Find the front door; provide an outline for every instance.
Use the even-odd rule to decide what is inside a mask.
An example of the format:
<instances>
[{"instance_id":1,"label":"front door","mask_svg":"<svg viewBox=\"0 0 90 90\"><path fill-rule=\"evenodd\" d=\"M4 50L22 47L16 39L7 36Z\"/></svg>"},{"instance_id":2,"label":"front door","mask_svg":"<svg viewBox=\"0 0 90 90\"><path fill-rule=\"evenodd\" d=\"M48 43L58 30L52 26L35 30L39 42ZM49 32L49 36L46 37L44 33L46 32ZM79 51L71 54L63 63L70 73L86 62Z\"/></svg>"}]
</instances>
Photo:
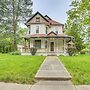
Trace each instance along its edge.
<instances>
[{"instance_id":1,"label":"front door","mask_svg":"<svg viewBox=\"0 0 90 90\"><path fill-rule=\"evenodd\" d=\"M54 51L54 42L51 42L50 45L50 51Z\"/></svg>"}]
</instances>

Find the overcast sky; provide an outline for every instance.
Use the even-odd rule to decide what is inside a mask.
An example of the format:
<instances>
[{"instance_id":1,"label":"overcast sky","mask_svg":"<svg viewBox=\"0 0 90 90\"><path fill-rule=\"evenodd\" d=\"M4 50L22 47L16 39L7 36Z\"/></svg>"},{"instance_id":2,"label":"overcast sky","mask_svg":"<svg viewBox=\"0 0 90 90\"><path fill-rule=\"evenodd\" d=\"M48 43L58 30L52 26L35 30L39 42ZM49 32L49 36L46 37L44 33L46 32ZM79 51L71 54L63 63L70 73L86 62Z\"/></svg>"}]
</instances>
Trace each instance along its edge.
<instances>
[{"instance_id":1,"label":"overcast sky","mask_svg":"<svg viewBox=\"0 0 90 90\"><path fill-rule=\"evenodd\" d=\"M33 8L32 6L33 10L33 14L34 13L38 11L43 14L46 15L46 14L51 17L51 18L56 20L64 24L66 22L67 18L67 14L66 13L70 8L70 6L69 6L71 2L71 0L32 0L33 2Z\"/></svg>"}]
</instances>

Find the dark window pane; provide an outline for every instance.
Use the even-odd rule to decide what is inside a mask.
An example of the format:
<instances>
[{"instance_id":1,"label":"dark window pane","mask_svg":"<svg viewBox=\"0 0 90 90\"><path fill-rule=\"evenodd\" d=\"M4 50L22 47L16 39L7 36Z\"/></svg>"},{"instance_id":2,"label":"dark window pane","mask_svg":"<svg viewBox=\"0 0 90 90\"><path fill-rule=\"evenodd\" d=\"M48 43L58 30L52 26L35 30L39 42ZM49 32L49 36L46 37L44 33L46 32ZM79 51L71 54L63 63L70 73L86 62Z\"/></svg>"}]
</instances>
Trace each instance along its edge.
<instances>
[{"instance_id":1,"label":"dark window pane","mask_svg":"<svg viewBox=\"0 0 90 90\"><path fill-rule=\"evenodd\" d=\"M35 40L35 48L41 48L41 40Z\"/></svg>"},{"instance_id":2,"label":"dark window pane","mask_svg":"<svg viewBox=\"0 0 90 90\"><path fill-rule=\"evenodd\" d=\"M46 27L46 35L47 33L48 27Z\"/></svg>"},{"instance_id":3,"label":"dark window pane","mask_svg":"<svg viewBox=\"0 0 90 90\"><path fill-rule=\"evenodd\" d=\"M47 48L47 39L45 42L45 48Z\"/></svg>"},{"instance_id":4,"label":"dark window pane","mask_svg":"<svg viewBox=\"0 0 90 90\"><path fill-rule=\"evenodd\" d=\"M56 31L56 34L58 34L58 31Z\"/></svg>"}]
</instances>

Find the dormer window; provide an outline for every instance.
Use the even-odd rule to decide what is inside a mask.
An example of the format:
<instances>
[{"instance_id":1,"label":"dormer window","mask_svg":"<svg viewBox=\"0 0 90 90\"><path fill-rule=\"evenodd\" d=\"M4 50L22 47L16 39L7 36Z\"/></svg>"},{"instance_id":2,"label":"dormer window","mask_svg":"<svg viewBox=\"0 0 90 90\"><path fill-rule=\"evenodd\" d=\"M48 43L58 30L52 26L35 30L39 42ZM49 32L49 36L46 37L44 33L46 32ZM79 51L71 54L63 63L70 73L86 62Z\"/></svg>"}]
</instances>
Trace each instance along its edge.
<instances>
[{"instance_id":1,"label":"dormer window","mask_svg":"<svg viewBox=\"0 0 90 90\"><path fill-rule=\"evenodd\" d=\"M36 17L36 22L40 22L40 17Z\"/></svg>"},{"instance_id":2,"label":"dormer window","mask_svg":"<svg viewBox=\"0 0 90 90\"><path fill-rule=\"evenodd\" d=\"M39 33L39 26L36 26L36 33Z\"/></svg>"}]
</instances>

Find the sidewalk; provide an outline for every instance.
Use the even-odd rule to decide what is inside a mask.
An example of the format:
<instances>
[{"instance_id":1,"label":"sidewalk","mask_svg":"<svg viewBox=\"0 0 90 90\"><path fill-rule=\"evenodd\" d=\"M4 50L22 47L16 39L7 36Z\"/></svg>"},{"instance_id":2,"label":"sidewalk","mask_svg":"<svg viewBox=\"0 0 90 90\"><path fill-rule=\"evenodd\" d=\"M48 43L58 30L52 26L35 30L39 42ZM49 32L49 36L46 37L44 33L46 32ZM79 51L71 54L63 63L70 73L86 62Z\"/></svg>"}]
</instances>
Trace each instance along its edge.
<instances>
[{"instance_id":1,"label":"sidewalk","mask_svg":"<svg viewBox=\"0 0 90 90\"><path fill-rule=\"evenodd\" d=\"M31 90L32 87L32 85L15 84L15 83L2 83L2 82L0 83L0 90ZM54 87L53 89L51 89L51 90L58 90L58 89L60 90L59 88L63 88L62 90L64 90L65 87L65 84L64 87L60 87L59 83L57 82L57 85L55 83L51 84L51 82L47 82L47 84L44 82L43 83L39 82L38 84L40 84L41 83L41 87L43 87L44 88L44 84L46 86L46 89L43 89L43 90L49 90L47 88L49 88L49 87L52 88L51 85L53 85L53 87ZM77 86L75 86L76 87L76 90L90 90L90 85L77 85ZM56 89L54 89L55 87ZM40 90L42 90L41 88ZM69 90L71 90L70 88ZM38 90L38 89L35 89ZM67 85L68 85L68 84ZM35 88L35 87L34 87ZM50 90L50 89L49 89ZM68 90L68 89L67 89Z\"/></svg>"},{"instance_id":2,"label":"sidewalk","mask_svg":"<svg viewBox=\"0 0 90 90\"><path fill-rule=\"evenodd\" d=\"M30 90L31 85L26 85L13 83L7 83L1 82L0 85L0 90Z\"/></svg>"}]
</instances>

